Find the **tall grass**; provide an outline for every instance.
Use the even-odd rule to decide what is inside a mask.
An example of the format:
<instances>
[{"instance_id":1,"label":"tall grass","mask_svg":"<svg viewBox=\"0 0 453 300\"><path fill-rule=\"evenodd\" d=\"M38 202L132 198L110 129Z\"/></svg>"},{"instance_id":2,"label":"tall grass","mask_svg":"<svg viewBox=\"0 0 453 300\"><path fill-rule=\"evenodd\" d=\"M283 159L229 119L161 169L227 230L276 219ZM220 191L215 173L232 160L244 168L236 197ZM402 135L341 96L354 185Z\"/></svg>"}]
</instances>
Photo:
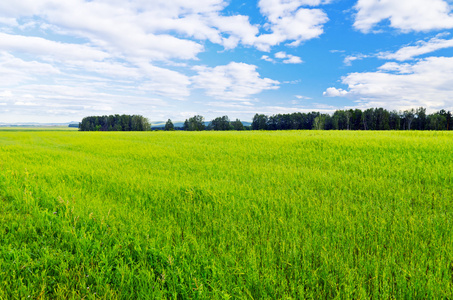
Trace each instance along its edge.
<instances>
[{"instance_id":1,"label":"tall grass","mask_svg":"<svg viewBox=\"0 0 453 300\"><path fill-rule=\"evenodd\" d=\"M249 299L268 298L452 298L453 292L453 134L446 132L342 132L328 131L250 132L94 132L0 131L0 298L123 299L148 298Z\"/></svg>"}]
</instances>

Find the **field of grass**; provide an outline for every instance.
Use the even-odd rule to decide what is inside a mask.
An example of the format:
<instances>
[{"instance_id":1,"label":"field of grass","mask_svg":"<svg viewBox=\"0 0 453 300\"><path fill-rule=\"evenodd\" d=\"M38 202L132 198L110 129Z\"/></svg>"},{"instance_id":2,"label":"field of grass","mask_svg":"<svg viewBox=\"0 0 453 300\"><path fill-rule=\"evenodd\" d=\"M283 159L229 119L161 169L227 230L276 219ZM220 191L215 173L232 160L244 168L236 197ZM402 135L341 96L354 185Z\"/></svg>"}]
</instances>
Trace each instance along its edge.
<instances>
[{"instance_id":1,"label":"field of grass","mask_svg":"<svg viewBox=\"0 0 453 300\"><path fill-rule=\"evenodd\" d=\"M170 298L175 299L238 299L367 298L428 299L453 297L453 134L449 132L362 132L308 131L270 132L134 132L0 131L0 299L104 299Z\"/></svg>"}]
</instances>

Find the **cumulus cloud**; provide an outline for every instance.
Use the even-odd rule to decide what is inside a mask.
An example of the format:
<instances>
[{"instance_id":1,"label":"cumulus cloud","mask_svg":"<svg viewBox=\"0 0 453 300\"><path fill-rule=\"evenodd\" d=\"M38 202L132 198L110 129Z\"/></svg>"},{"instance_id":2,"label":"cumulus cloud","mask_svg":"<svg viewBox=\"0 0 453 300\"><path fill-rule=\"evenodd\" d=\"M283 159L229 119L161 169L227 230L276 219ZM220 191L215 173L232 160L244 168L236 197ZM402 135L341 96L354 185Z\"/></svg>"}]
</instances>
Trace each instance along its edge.
<instances>
[{"instance_id":1,"label":"cumulus cloud","mask_svg":"<svg viewBox=\"0 0 453 300\"><path fill-rule=\"evenodd\" d=\"M229 50L240 44L256 47L268 51L270 47L289 40L292 45L298 45L303 41L318 37L323 31L322 26L329 19L321 9L305 8L301 6L315 6L328 3L330 1L310 0L261 0L258 5L263 14L269 22L264 26L272 33L259 35L260 25L251 24L248 16L226 14L222 12L228 4L225 0L184 1L178 0L169 1L165 0L146 1L136 0L127 2L98 0L89 1L77 0L70 0L57 2L53 0L38 0L34 1L18 0L11 3L0 3L1 18L0 22L7 23L11 26L17 26L16 17L37 17L42 26L59 33L75 35L88 41L97 47L127 55L141 56L153 60L190 59L196 59L197 55L204 50L203 45L190 39L203 41L208 40L213 43L221 45ZM32 26L38 23L32 22ZM19 24L24 28L25 24Z\"/></svg>"},{"instance_id":2,"label":"cumulus cloud","mask_svg":"<svg viewBox=\"0 0 453 300\"><path fill-rule=\"evenodd\" d=\"M267 55L263 55L261 58L261 59L266 61L269 62L275 63L275 60Z\"/></svg>"},{"instance_id":3,"label":"cumulus cloud","mask_svg":"<svg viewBox=\"0 0 453 300\"><path fill-rule=\"evenodd\" d=\"M453 19L452 8L446 0L400 0L396 1L386 0L359 0L354 8L357 12L355 18L354 27L362 32L367 33L371 31L381 22L388 19L391 27L405 32L416 31L424 31L446 29L453 28Z\"/></svg>"},{"instance_id":4,"label":"cumulus cloud","mask_svg":"<svg viewBox=\"0 0 453 300\"><path fill-rule=\"evenodd\" d=\"M351 66L353 61L360 60L364 60L362 59L370 57L370 55L359 54L356 54L354 55L349 55L345 57L344 61L343 61L346 66Z\"/></svg>"},{"instance_id":5,"label":"cumulus cloud","mask_svg":"<svg viewBox=\"0 0 453 300\"><path fill-rule=\"evenodd\" d=\"M392 109L404 109L422 106L427 107L430 111L441 109L453 109L453 100L451 96L453 93L453 57L430 57L411 64L386 63L376 72L352 73L342 78L342 83L348 86L348 97L355 99L364 107L384 107ZM325 95L340 96L335 94L341 94L341 89L330 88L325 91Z\"/></svg>"},{"instance_id":6,"label":"cumulus cloud","mask_svg":"<svg viewBox=\"0 0 453 300\"><path fill-rule=\"evenodd\" d=\"M111 56L107 53L90 46L77 44L72 44L57 42L38 37L32 37L19 35L15 35L3 33L0 32L0 49L7 51L14 51L23 52L40 56L45 58L63 60L102 60Z\"/></svg>"},{"instance_id":7,"label":"cumulus cloud","mask_svg":"<svg viewBox=\"0 0 453 300\"><path fill-rule=\"evenodd\" d=\"M282 52L277 52L275 55L276 58L283 59L287 58L287 54L286 53L281 51Z\"/></svg>"},{"instance_id":8,"label":"cumulus cloud","mask_svg":"<svg viewBox=\"0 0 453 300\"><path fill-rule=\"evenodd\" d=\"M261 78L259 73L256 70L256 66L243 63L232 62L227 65L214 67L215 68L199 66L193 69L199 73L192 78L192 82L196 88L205 89L207 95L214 97L218 99L243 101L247 99L251 96L262 92L263 90L278 89L279 85L279 82L268 78Z\"/></svg>"},{"instance_id":9,"label":"cumulus cloud","mask_svg":"<svg viewBox=\"0 0 453 300\"><path fill-rule=\"evenodd\" d=\"M179 100L183 100L191 94L188 87L190 83L189 77L185 75L178 72L154 66L145 62L142 62L140 68L146 73L146 77L142 85L140 85L139 90L154 93L161 96L165 96L171 98Z\"/></svg>"},{"instance_id":10,"label":"cumulus cloud","mask_svg":"<svg viewBox=\"0 0 453 300\"><path fill-rule=\"evenodd\" d=\"M324 93L323 91L323 96L330 97L346 96L348 93L348 92L340 88L341 89L338 89L334 87L328 87Z\"/></svg>"},{"instance_id":11,"label":"cumulus cloud","mask_svg":"<svg viewBox=\"0 0 453 300\"><path fill-rule=\"evenodd\" d=\"M442 49L449 48L453 47L453 39L441 39L436 37L426 41L419 41L413 46L409 46L403 47L394 53L390 52L380 52L377 56L382 59L402 61L410 60L418 56L433 52Z\"/></svg>"},{"instance_id":12,"label":"cumulus cloud","mask_svg":"<svg viewBox=\"0 0 453 300\"><path fill-rule=\"evenodd\" d=\"M216 14L210 16L211 18L210 23L221 32L221 40L220 44L224 46L227 49L231 49L236 47L239 43L239 42L245 45L253 45L255 38L259 31L257 25L251 25L250 21L248 16L237 15L229 16L223 16Z\"/></svg>"},{"instance_id":13,"label":"cumulus cloud","mask_svg":"<svg viewBox=\"0 0 453 300\"><path fill-rule=\"evenodd\" d=\"M91 44L111 52L144 57L152 60L195 59L204 49L203 45L190 39L205 40L221 45L227 49L235 48L239 44L256 47L261 50L269 51L271 46L288 41L295 47L304 41L317 37L323 33L323 24L328 21L327 15L321 10L313 7L329 3L329 0L260 0L258 4L259 9L268 22L264 26L270 33L259 34L260 24L251 24L248 16L222 12L228 5L227 1L219 0L186 1L178 0L159 0L149 1L135 0L126 2L117 0L112 1L98 0L89 1L77 0L56 1L52 0L19 0L12 2L0 2L0 22L12 26L18 26L23 29L29 26L41 26L41 29L52 30L58 33L75 35L83 39L89 40ZM20 24L16 22L22 18L34 18L37 20Z\"/></svg>"},{"instance_id":14,"label":"cumulus cloud","mask_svg":"<svg viewBox=\"0 0 453 300\"><path fill-rule=\"evenodd\" d=\"M66 122L70 120L77 121L87 115L94 115L102 113L121 113L132 114L137 113L137 107L140 107L140 113L145 115L149 114L154 110L156 106L165 107L166 103L162 100L150 98L149 96L130 93L119 95L107 88L103 90L96 85L80 85L74 82L67 82L65 85L61 84L46 84L48 83L25 84L21 85L20 89L14 91L13 97L6 98L6 108L9 110L8 114L2 114L2 122L18 122L17 115L27 116L27 122L34 121L48 123L49 119L61 122Z\"/></svg>"},{"instance_id":15,"label":"cumulus cloud","mask_svg":"<svg viewBox=\"0 0 453 300\"><path fill-rule=\"evenodd\" d=\"M38 78L44 76L60 74L60 70L56 68L50 64L33 61L27 61L16 57L6 52L0 52L0 81L3 86L13 86L31 80L38 80Z\"/></svg>"},{"instance_id":16,"label":"cumulus cloud","mask_svg":"<svg viewBox=\"0 0 453 300\"><path fill-rule=\"evenodd\" d=\"M18 26L18 24L15 18L10 18L0 17L0 24L2 24L10 26Z\"/></svg>"},{"instance_id":17,"label":"cumulus cloud","mask_svg":"<svg viewBox=\"0 0 453 300\"><path fill-rule=\"evenodd\" d=\"M328 20L327 14L320 9L312 8L305 8L301 6L315 6L327 3L330 1L310 0L296 0L292 1L278 0L260 0L258 5L262 14L267 18L268 22L266 26L271 33L261 35L257 37L254 44L259 49L265 51L269 51L271 47L290 40L292 42L288 45L297 46L304 41L319 37L323 32L323 26Z\"/></svg>"},{"instance_id":18,"label":"cumulus cloud","mask_svg":"<svg viewBox=\"0 0 453 300\"><path fill-rule=\"evenodd\" d=\"M202 45L186 38L170 35L169 32L182 30L183 34L190 35L190 31L195 25L194 32L206 33L206 30L219 31L209 24L209 19L203 14L215 14L222 8L221 1L214 0L198 1L194 4L180 1L152 1L148 3L141 1L122 2L97 0L93 1L71 0L56 2L52 0L37 0L32 2L23 0L19 0L12 3L0 3L0 10L4 16L39 17L41 21L52 25L48 28L61 33L73 35L89 40L91 44L113 53L145 57L152 60L187 59L195 59L197 54L204 50ZM214 36L208 33L200 39L204 39Z\"/></svg>"},{"instance_id":19,"label":"cumulus cloud","mask_svg":"<svg viewBox=\"0 0 453 300\"><path fill-rule=\"evenodd\" d=\"M403 64L394 62L388 62L378 68L380 70L386 72L393 72L401 74L409 74L413 72L413 65L407 63Z\"/></svg>"},{"instance_id":20,"label":"cumulus cloud","mask_svg":"<svg viewBox=\"0 0 453 300\"><path fill-rule=\"evenodd\" d=\"M174 71L179 67L186 68L185 60L197 61L199 54L205 50L205 40L232 50L240 44L266 50L275 45L288 41L295 46L306 40L317 37L323 32L323 24L328 20L326 14L315 6L326 4L330 0L260 0L258 6L266 20L267 24L252 24L248 16L232 13L224 9L230 4L224 0L204 0L196 1L174 0L156 0L152 1L136 0L127 1L115 0L68 0L64 1L46 0L19 0L11 2L0 1L0 23L12 28L0 31L0 48L3 52L0 56L0 78L4 87L41 81L45 76L58 75L49 78L48 86L59 84L87 84L99 90L108 87L117 92L130 90L150 96L156 95L181 100L190 96L191 82L200 84L203 74L223 70L227 74L215 77L220 80L228 99L243 99L264 90L278 88L279 83L267 78L260 78L255 66L233 63L215 68L199 68L193 81L181 71ZM283 63L292 64L303 63L300 57L285 53L279 60ZM221 97L214 87L206 87L207 94ZM271 56L262 56L263 60L274 61ZM235 86L226 85L226 81L235 82ZM64 37L64 42L54 40ZM245 72L242 78L240 72Z\"/></svg>"},{"instance_id":21,"label":"cumulus cloud","mask_svg":"<svg viewBox=\"0 0 453 300\"><path fill-rule=\"evenodd\" d=\"M274 59L272 58L267 55L264 55L260 58L263 60L270 62L275 63L278 61L280 61L285 64L298 64L303 63L302 59L300 57L285 53L286 52L281 51L276 53L275 53L274 57L276 58Z\"/></svg>"},{"instance_id":22,"label":"cumulus cloud","mask_svg":"<svg viewBox=\"0 0 453 300\"><path fill-rule=\"evenodd\" d=\"M439 38L446 34L439 34L439 35L427 41L417 41L415 45L402 47L398 50L394 52L389 51L385 51L377 53L369 54L368 55L359 53L360 54L349 55L344 58L344 65L351 66L353 61L360 60L367 58L372 58L376 57L380 59L391 60L403 61L412 60L419 56L427 54L439 50L453 47L453 39L445 39ZM394 64L387 64L386 67L392 67L393 69ZM398 68L400 68L405 65L398 65Z\"/></svg>"},{"instance_id":23,"label":"cumulus cloud","mask_svg":"<svg viewBox=\"0 0 453 300\"><path fill-rule=\"evenodd\" d=\"M103 82L101 86L114 84L116 90L136 88L135 92L140 91L179 100L183 100L190 95L190 91L188 87L190 83L189 78L184 74L171 70L165 68L157 67L144 60L131 60L130 65L125 65L121 63L113 61L108 61L76 60L77 56L72 61L70 56L58 55L54 58L57 60L61 59L59 64L34 61L27 61L14 56L6 52L0 53L0 80L3 86L12 86L33 81L39 81L46 76L50 77L51 82L57 79L50 76L59 74L58 81L65 81L74 84L94 85L96 81ZM74 70L82 73L89 72L93 72L96 76L92 77L73 74ZM55 67L57 64L60 68Z\"/></svg>"},{"instance_id":24,"label":"cumulus cloud","mask_svg":"<svg viewBox=\"0 0 453 300\"><path fill-rule=\"evenodd\" d=\"M291 55L288 55L286 59L282 61L284 62L282 63L289 64L298 64L303 63L302 59L299 57Z\"/></svg>"}]
</instances>

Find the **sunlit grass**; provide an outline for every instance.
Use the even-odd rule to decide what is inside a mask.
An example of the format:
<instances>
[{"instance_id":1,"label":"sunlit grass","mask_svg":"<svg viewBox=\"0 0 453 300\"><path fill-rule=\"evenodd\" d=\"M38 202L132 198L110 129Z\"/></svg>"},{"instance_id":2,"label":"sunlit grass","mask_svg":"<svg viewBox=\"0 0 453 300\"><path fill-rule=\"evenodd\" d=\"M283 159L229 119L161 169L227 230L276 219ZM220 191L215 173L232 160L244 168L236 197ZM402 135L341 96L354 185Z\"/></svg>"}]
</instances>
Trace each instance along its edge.
<instances>
[{"instance_id":1,"label":"sunlit grass","mask_svg":"<svg viewBox=\"0 0 453 300\"><path fill-rule=\"evenodd\" d=\"M352 132L320 131L260 132L96 132L0 131L0 299L21 298L176 298L294 298L447 298L453 296L453 135L448 132Z\"/></svg>"}]
</instances>

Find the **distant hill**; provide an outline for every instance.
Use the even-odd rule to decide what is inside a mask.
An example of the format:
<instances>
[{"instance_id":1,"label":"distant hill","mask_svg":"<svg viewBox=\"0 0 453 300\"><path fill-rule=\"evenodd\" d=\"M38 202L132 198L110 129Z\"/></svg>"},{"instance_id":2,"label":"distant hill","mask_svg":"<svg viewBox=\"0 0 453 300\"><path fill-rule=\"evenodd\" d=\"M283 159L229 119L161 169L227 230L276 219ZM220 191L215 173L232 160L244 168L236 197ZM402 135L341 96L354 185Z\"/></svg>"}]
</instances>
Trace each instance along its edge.
<instances>
[{"instance_id":1,"label":"distant hill","mask_svg":"<svg viewBox=\"0 0 453 300\"><path fill-rule=\"evenodd\" d=\"M153 128L161 128L165 127L166 121L157 121L155 122L151 122L152 129ZM182 127L184 123L185 122L173 122L174 127Z\"/></svg>"}]
</instances>

